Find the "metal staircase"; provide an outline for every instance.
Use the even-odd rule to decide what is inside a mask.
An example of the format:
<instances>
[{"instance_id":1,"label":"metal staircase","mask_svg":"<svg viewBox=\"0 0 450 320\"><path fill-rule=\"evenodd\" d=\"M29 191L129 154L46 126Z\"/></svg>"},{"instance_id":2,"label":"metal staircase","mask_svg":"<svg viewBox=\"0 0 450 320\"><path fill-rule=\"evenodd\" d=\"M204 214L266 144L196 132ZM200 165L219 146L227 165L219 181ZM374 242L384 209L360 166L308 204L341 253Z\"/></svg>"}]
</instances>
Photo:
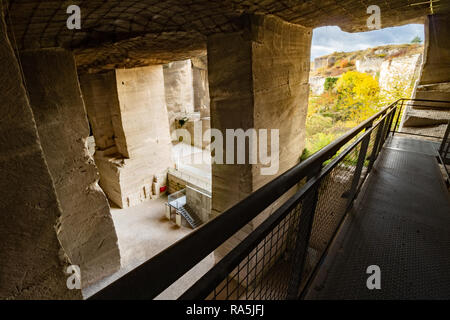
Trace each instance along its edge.
<instances>
[{"instance_id":1,"label":"metal staircase","mask_svg":"<svg viewBox=\"0 0 450 320\"><path fill-rule=\"evenodd\" d=\"M202 222L194 213L187 211L190 209L186 207L188 206L184 206L177 209L177 213L178 213L183 217L184 217L191 227L194 229L198 227L202 224Z\"/></svg>"}]
</instances>

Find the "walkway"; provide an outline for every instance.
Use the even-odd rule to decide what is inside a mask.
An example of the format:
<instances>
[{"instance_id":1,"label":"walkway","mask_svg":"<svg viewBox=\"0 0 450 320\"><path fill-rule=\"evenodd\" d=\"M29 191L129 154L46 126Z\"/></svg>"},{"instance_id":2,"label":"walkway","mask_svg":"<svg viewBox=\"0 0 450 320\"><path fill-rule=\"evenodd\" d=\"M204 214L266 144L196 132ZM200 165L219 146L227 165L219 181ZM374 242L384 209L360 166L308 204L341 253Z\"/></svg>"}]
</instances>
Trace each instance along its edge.
<instances>
[{"instance_id":1,"label":"walkway","mask_svg":"<svg viewBox=\"0 0 450 320\"><path fill-rule=\"evenodd\" d=\"M396 136L385 144L373 171L360 195L355 207L346 219L341 228L314 280L305 299L450 299L450 207L449 194L446 188L435 157L436 143ZM369 290L365 284L369 276L365 271L369 265L378 265L381 270L381 290Z\"/></svg>"}]
</instances>

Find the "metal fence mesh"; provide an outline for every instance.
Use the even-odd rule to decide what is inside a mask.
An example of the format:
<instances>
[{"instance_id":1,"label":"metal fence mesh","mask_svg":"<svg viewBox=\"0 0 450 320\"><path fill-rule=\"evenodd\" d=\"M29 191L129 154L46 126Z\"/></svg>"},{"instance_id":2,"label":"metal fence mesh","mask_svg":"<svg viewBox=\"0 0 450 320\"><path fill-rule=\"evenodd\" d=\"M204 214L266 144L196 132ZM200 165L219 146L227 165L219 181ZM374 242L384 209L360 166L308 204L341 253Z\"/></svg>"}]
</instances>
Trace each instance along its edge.
<instances>
[{"instance_id":1,"label":"metal fence mesh","mask_svg":"<svg viewBox=\"0 0 450 320\"><path fill-rule=\"evenodd\" d=\"M221 300L278 300L297 297L313 273L331 242L351 204L365 180L375 159L390 131L390 126L395 116L389 113L372 121L373 130L370 125L349 141L329 159L323 162L321 169L316 174L312 173L308 178L311 182L303 191L292 209L284 213L275 225L270 225L269 230L249 245L239 256L245 258L235 258L238 263L228 266L228 270L234 268L210 293L206 298Z\"/></svg>"},{"instance_id":2,"label":"metal fence mesh","mask_svg":"<svg viewBox=\"0 0 450 320\"><path fill-rule=\"evenodd\" d=\"M361 141L334 167L322 181L319 188L317 205L315 211L314 218L304 272L302 279L302 286L314 269L335 233L342 219L346 212L349 201L350 192L357 163L361 146Z\"/></svg>"},{"instance_id":3,"label":"metal fence mesh","mask_svg":"<svg viewBox=\"0 0 450 320\"><path fill-rule=\"evenodd\" d=\"M292 269L292 259L293 243L295 243L298 233L298 228L301 211L301 203L300 203L278 223L264 239L258 243L255 247L229 275L211 293L207 298L211 300L237 300L241 299L250 300L258 300L285 299L290 274Z\"/></svg>"},{"instance_id":4,"label":"metal fence mesh","mask_svg":"<svg viewBox=\"0 0 450 320\"><path fill-rule=\"evenodd\" d=\"M370 134L370 139L368 145L363 168L362 167L362 172L360 180L358 184L358 191L362 186L369 173L369 165L372 158L375 157L374 150L377 134L378 134L379 126L376 126L372 131Z\"/></svg>"}]
</instances>

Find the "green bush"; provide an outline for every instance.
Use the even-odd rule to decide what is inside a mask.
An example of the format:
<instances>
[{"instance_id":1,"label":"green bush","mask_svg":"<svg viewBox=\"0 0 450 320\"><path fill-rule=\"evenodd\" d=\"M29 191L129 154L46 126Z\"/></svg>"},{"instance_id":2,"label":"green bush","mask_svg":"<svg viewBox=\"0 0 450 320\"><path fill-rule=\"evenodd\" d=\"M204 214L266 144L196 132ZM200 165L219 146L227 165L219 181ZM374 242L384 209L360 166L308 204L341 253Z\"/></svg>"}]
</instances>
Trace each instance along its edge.
<instances>
[{"instance_id":1,"label":"green bush","mask_svg":"<svg viewBox=\"0 0 450 320\"><path fill-rule=\"evenodd\" d=\"M315 113L308 116L306 126L306 130L307 136L312 136L318 133L322 132L326 129L331 128L334 126L333 119L324 115L320 113Z\"/></svg>"},{"instance_id":2,"label":"green bush","mask_svg":"<svg viewBox=\"0 0 450 320\"><path fill-rule=\"evenodd\" d=\"M328 91L332 90L335 86L338 79L337 77L327 77L325 80L324 86L324 90L327 91Z\"/></svg>"},{"instance_id":3,"label":"green bush","mask_svg":"<svg viewBox=\"0 0 450 320\"><path fill-rule=\"evenodd\" d=\"M330 133L323 133L321 132L307 138L306 144L306 148L308 153L307 155L309 156L315 153L323 148L329 144L337 138L338 137L334 134Z\"/></svg>"},{"instance_id":4,"label":"green bush","mask_svg":"<svg viewBox=\"0 0 450 320\"><path fill-rule=\"evenodd\" d=\"M422 39L418 36L415 36L417 37L413 38L411 42L412 44L417 43L422 43Z\"/></svg>"}]
</instances>

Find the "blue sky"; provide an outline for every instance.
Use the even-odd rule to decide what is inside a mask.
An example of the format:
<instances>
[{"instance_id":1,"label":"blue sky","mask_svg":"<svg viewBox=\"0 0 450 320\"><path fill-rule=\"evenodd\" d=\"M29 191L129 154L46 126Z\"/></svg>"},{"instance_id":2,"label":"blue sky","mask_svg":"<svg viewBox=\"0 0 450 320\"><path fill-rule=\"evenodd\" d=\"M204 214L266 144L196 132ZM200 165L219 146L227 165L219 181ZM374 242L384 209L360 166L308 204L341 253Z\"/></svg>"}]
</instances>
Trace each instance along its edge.
<instances>
[{"instance_id":1,"label":"blue sky","mask_svg":"<svg viewBox=\"0 0 450 320\"><path fill-rule=\"evenodd\" d=\"M333 26L322 27L314 29L313 34L311 54L311 60L317 57L330 54L336 51L344 51L348 52L366 49L367 48L390 44L400 44L409 43L417 34L423 41L424 37L424 26L421 24L410 24L402 26L366 32L356 33L349 33L341 31L339 27Z\"/></svg>"}]
</instances>

